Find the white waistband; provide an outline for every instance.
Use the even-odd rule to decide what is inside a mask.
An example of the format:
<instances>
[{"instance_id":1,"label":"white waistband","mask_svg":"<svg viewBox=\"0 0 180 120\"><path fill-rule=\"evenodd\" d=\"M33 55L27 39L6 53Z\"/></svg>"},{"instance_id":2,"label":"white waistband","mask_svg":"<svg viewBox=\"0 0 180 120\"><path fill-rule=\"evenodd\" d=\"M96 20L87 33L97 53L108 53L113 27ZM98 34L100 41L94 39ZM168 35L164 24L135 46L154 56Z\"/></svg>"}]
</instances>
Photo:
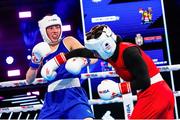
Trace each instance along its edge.
<instances>
[{"instance_id":1,"label":"white waistband","mask_svg":"<svg viewBox=\"0 0 180 120\"><path fill-rule=\"evenodd\" d=\"M56 91L57 90L69 88L76 87L80 87L81 85L80 86L80 82L79 78L68 78L66 79L61 79L54 82L49 85L48 86L48 92Z\"/></svg>"},{"instance_id":2,"label":"white waistband","mask_svg":"<svg viewBox=\"0 0 180 120\"><path fill-rule=\"evenodd\" d=\"M163 81L163 79L160 73L157 74L150 78L150 81L151 85L161 81ZM137 90L137 94L138 93L142 90Z\"/></svg>"},{"instance_id":3,"label":"white waistband","mask_svg":"<svg viewBox=\"0 0 180 120\"><path fill-rule=\"evenodd\" d=\"M163 79L160 73L159 73L154 76L150 78L151 85L160 81L163 81Z\"/></svg>"}]
</instances>

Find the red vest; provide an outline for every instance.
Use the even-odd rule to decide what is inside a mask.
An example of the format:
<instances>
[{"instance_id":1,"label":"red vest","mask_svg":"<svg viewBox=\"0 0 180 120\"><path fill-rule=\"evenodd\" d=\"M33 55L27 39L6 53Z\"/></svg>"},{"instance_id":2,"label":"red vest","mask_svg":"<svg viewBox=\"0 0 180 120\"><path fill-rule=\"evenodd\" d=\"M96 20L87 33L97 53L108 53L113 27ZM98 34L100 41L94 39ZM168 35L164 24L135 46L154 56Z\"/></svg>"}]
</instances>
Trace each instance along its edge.
<instances>
[{"instance_id":1,"label":"red vest","mask_svg":"<svg viewBox=\"0 0 180 120\"><path fill-rule=\"evenodd\" d=\"M132 81L133 79L133 77L131 73L126 67L124 63L123 57L123 53L125 50L126 49L133 46L137 46L136 45L131 43L125 42L121 42L119 45L119 53L117 61L114 63L113 61L109 60L108 61L114 68L116 72L123 80L128 81ZM143 52L145 51L140 50L142 57L146 64L148 69L149 76L150 78L154 76L155 75L161 71L156 67L156 66L150 57L145 53ZM140 72L139 74L141 74Z\"/></svg>"}]
</instances>

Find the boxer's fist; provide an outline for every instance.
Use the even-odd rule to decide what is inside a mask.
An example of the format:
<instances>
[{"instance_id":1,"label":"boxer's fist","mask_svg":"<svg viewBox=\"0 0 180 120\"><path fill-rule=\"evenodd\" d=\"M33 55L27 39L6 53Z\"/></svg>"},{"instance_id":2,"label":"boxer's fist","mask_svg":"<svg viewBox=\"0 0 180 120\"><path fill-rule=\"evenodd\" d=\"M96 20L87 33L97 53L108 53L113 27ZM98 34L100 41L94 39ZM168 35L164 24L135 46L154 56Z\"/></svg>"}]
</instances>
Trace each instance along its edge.
<instances>
[{"instance_id":1,"label":"boxer's fist","mask_svg":"<svg viewBox=\"0 0 180 120\"><path fill-rule=\"evenodd\" d=\"M119 88L119 83L117 83L111 80L104 80L98 85L97 90L99 95L101 99L108 100L112 99L117 96L121 96Z\"/></svg>"},{"instance_id":2,"label":"boxer's fist","mask_svg":"<svg viewBox=\"0 0 180 120\"><path fill-rule=\"evenodd\" d=\"M41 70L41 75L45 80L50 81L54 80L56 76L57 75L56 70L62 63L66 62L66 61L65 57L63 53L61 53L59 54L50 60L44 65L43 66Z\"/></svg>"},{"instance_id":3,"label":"boxer's fist","mask_svg":"<svg viewBox=\"0 0 180 120\"><path fill-rule=\"evenodd\" d=\"M72 58L68 60L67 61L65 67L67 71L75 75L79 74L80 73L82 68L86 66L88 63L87 59L82 57L76 57Z\"/></svg>"},{"instance_id":4,"label":"boxer's fist","mask_svg":"<svg viewBox=\"0 0 180 120\"><path fill-rule=\"evenodd\" d=\"M32 59L31 59L33 63L38 64L40 64L41 60L42 62L43 57L44 57L50 53L51 51L50 47L49 47L48 43L44 42L41 42L36 45L34 47L32 51Z\"/></svg>"}]
</instances>

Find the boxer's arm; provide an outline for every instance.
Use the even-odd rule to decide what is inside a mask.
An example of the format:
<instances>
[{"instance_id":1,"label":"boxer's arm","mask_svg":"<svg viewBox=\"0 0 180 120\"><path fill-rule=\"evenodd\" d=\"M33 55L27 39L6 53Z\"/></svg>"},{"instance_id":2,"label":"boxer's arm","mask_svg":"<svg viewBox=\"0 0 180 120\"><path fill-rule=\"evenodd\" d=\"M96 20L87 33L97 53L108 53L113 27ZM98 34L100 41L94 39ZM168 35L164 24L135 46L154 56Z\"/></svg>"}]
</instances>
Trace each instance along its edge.
<instances>
[{"instance_id":1,"label":"boxer's arm","mask_svg":"<svg viewBox=\"0 0 180 120\"><path fill-rule=\"evenodd\" d=\"M89 58L93 58L90 56L96 57L92 55L93 53L89 50L85 48L84 47L77 39L71 36L67 37L63 40L63 41L66 47L70 52L71 53L68 53L65 55L67 60L68 59L75 57L80 57ZM88 59L90 64L94 64L97 60L98 59Z\"/></svg>"},{"instance_id":2,"label":"boxer's arm","mask_svg":"<svg viewBox=\"0 0 180 120\"><path fill-rule=\"evenodd\" d=\"M65 53L66 60L67 59L69 59L73 57L79 57L92 58L97 58L92 51L85 48L77 48L79 49L75 49L67 53Z\"/></svg>"},{"instance_id":3,"label":"boxer's arm","mask_svg":"<svg viewBox=\"0 0 180 120\"><path fill-rule=\"evenodd\" d=\"M66 47L70 52L71 53L66 53L65 55L67 60L68 59L75 57L81 57L88 58L92 58L91 56L95 57L91 51L85 48L84 47L77 39L71 36L67 37L63 40L63 41ZM96 63L98 59L88 59L89 62L88 63L92 64Z\"/></svg>"},{"instance_id":4,"label":"boxer's arm","mask_svg":"<svg viewBox=\"0 0 180 120\"><path fill-rule=\"evenodd\" d=\"M37 44L33 47L32 51L32 55L31 60L29 65L30 67L27 72L26 75L26 82L29 84L31 84L35 79L37 75L37 73L42 63L43 58L49 54L50 52L51 54L51 49L49 45L47 45L49 44L45 42L41 42Z\"/></svg>"},{"instance_id":5,"label":"boxer's arm","mask_svg":"<svg viewBox=\"0 0 180 120\"><path fill-rule=\"evenodd\" d=\"M57 64L59 64L59 65L64 63L69 59L74 57L78 57L93 58L97 58L93 52L92 51L85 48L84 47L78 40L73 37L66 37L63 41L63 42L68 50L70 51L66 53L60 53L54 57L56 60Z\"/></svg>"},{"instance_id":6,"label":"boxer's arm","mask_svg":"<svg viewBox=\"0 0 180 120\"><path fill-rule=\"evenodd\" d=\"M133 80L130 84L131 84L131 89L134 90L143 90L149 87L150 85L150 80L148 72L147 66L145 62L142 58L139 48L135 47L129 47L131 48L127 48L124 52L123 56L124 62L129 71L133 74L134 79Z\"/></svg>"},{"instance_id":7,"label":"boxer's arm","mask_svg":"<svg viewBox=\"0 0 180 120\"><path fill-rule=\"evenodd\" d=\"M84 49L86 48L82 48L85 46L82 46L79 42L79 41L72 37L68 37L64 39L63 42L64 43L66 47L70 52L65 53L67 54L60 52L62 53L60 53L50 60L43 66L41 70L41 74L43 78L49 81L53 80L55 77L56 76L55 71L60 65L65 63L68 59L75 57L85 57L82 55L86 55L88 53L84 53ZM98 60L90 60L90 63L96 63L94 62ZM85 65L83 63L82 66L80 64L80 67L82 67ZM78 72L74 71L76 72L72 72L77 74ZM66 69L68 68L70 67L66 67ZM68 64L67 66L69 66Z\"/></svg>"},{"instance_id":8,"label":"boxer's arm","mask_svg":"<svg viewBox=\"0 0 180 120\"><path fill-rule=\"evenodd\" d=\"M27 72L26 75L26 80L27 84L31 84L35 79L37 75L38 69L37 69L30 67Z\"/></svg>"},{"instance_id":9,"label":"boxer's arm","mask_svg":"<svg viewBox=\"0 0 180 120\"><path fill-rule=\"evenodd\" d=\"M89 64L93 64L97 62L98 59L90 59L86 57L89 56L87 57L92 56L88 54L92 52L88 50L85 50L84 46L76 39L73 37L66 37L68 38L64 39L64 43L70 52L66 53L65 55L66 59L68 59L65 66L66 70L73 74L79 74L81 71L81 69ZM83 55L88 55L86 56ZM80 56L78 57L75 56Z\"/></svg>"},{"instance_id":10,"label":"boxer's arm","mask_svg":"<svg viewBox=\"0 0 180 120\"><path fill-rule=\"evenodd\" d=\"M92 51L88 50L89 49L83 48L83 46L78 42L74 42L77 41L78 40L72 40L73 42L71 43L69 43L70 41L70 39L66 39L64 42L66 46L70 51L66 53L62 53L62 52L57 55L51 60L49 61L45 64L46 66L46 68L49 68L55 70L59 67L57 66L59 66L64 63L69 59L76 57L93 58L91 59L88 59L89 62L87 63L93 64L97 62L97 59L92 59L94 58L97 58ZM53 65L49 64L50 65L46 65L47 63L53 63ZM71 45L75 45L77 46L75 47L76 46L71 46ZM44 65L42 69L45 68ZM70 44L71 44L70 46L69 44Z\"/></svg>"}]
</instances>

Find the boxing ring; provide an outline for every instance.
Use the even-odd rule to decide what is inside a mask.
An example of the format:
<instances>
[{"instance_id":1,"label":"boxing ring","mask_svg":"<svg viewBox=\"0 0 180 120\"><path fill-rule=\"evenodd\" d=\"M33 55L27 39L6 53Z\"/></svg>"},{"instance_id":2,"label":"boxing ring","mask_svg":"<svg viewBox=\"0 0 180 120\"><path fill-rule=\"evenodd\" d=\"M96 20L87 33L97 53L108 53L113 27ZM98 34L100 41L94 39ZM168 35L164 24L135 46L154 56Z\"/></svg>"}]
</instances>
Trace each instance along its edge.
<instances>
[{"instance_id":1,"label":"boxing ring","mask_svg":"<svg viewBox=\"0 0 180 120\"><path fill-rule=\"evenodd\" d=\"M132 95L132 93L128 93L130 94L125 94L121 96L123 97L117 97L113 99L109 100L96 99L92 99L91 96L89 102L91 105L99 105L115 103L123 103L124 111L124 118L127 119L128 119L132 112L134 104L132 102L137 100L137 96L136 95ZM19 114L17 119L21 119L21 116L23 112L33 111L37 111L41 109L43 105L43 100L41 103L34 105L25 105L13 107L6 107L0 108L0 118L3 113L9 113L8 119L11 119L11 117L13 113L17 113ZM115 71L105 71L107 72L103 72L85 73L81 74L81 79L84 79L100 78L115 77L119 77L116 73ZM27 85L25 81L26 80L13 80L15 81L1 82L0 83L0 88L15 87L25 86ZM159 66L160 71L163 72L177 71L180 70L180 64L175 64L177 65L173 65ZM175 115L177 120L178 118L178 112L176 98L180 96L180 91L175 91L175 89L174 84L172 84L172 90L174 94L175 100ZM32 84L36 85L39 84L43 84L47 83L41 78L36 78L34 82ZM35 115L34 113L34 118L32 119L36 119L38 114L37 112ZM29 117L29 114L28 113L26 119L30 118ZM174 83L175 82L173 81L170 83ZM107 113L109 114L109 110ZM92 94L91 92L90 94ZM10 98L9 100L11 100Z\"/></svg>"}]
</instances>

